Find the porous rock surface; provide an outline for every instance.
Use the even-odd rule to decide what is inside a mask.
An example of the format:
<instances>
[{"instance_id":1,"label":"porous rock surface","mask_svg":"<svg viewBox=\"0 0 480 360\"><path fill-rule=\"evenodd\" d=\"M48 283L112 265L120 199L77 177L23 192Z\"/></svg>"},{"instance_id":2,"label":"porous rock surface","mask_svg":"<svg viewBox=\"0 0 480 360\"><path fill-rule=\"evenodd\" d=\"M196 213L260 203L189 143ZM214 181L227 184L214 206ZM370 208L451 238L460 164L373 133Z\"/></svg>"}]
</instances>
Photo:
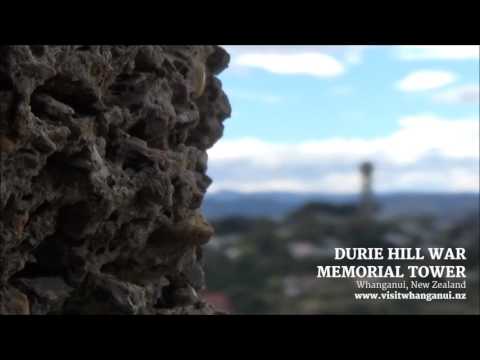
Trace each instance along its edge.
<instances>
[{"instance_id":1,"label":"porous rock surface","mask_svg":"<svg viewBox=\"0 0 480 360\"><path fill-rule=\"evenodd\" d=\"M228 66L229 56L222 48L215 46L1 46L0 54L0 314L209 314L217 312L199 298L198 293L205 285L202 263L202 247L213 234L213 229L198 211L211 180L207 175L207 150L222 136L224 120L230 116L230 106L217 75Z\"/></svg>"}]
</instances>

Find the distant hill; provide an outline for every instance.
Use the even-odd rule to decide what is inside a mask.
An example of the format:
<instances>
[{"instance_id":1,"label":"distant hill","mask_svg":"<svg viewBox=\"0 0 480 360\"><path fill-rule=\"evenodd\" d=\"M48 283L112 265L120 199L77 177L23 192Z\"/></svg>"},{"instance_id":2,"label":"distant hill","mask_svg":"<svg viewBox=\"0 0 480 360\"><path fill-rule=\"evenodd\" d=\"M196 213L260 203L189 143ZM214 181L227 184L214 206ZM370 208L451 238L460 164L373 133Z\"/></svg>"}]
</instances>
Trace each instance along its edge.
<instances>
[{"instance_id":1,"label":"distant hill","mask_svg":"<svg viewBox=\"0 0 480 360\"><path fill-rule=\"evenodd\" d=\"M232 192L220 192L207 195L202 208L209 219L217 219L229 216L260 217L279 218L308 202L316 201L335 204L349 204L358 202L358 195L303 194L283 192L275 192L253 193L248 194ZM429 214L444 218L456 219L471 213L479 213L479 193L389 193L376 195L376 201L380 204L382 218L400 215L410 215Z\"/></svg>"}]
</instances>

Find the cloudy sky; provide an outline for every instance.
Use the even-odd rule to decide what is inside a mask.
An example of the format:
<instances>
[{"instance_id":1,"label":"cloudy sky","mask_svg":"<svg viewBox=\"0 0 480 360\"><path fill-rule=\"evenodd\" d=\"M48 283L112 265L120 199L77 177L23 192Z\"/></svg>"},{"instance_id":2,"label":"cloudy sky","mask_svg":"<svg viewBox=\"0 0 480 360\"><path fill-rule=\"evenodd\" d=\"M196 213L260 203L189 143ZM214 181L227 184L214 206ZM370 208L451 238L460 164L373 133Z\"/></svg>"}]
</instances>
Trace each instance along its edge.
<instances>
[{"instance_id":1,"label":"cloudy sky","mask_svg":"<svg viewBox=\"0 0 480 360\"><path fill-rule=\"evenodd\" d=\"M226 121L224 137L209 152L209 175L215 180L209 191L233 190L246 192L265 191L283 191L329 193L356 193L359 188L358 164L368 159L375 164L375 189L379 192L407 191L420 192L466 192L479 191L479 46L224 46L232 57L230 67L219 76L233 107L232 117Z\"/></svg>"}]
</instances>

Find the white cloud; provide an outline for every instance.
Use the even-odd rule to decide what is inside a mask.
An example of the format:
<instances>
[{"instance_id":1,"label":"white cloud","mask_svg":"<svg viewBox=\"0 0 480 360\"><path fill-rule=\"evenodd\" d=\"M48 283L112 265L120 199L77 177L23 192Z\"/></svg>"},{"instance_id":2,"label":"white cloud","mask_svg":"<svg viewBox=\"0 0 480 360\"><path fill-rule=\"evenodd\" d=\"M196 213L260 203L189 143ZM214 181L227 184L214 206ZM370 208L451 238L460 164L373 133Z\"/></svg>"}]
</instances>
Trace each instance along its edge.
<instances>
[{"instance_id":1,"label":"white cloud","mask_svg":"<svg viewBox=\"0 0 480 360\"><path fill-rule=\"evenodd\" d=\"M479 191L479 181L478 170L476 173L473 169L463 168L455 168L436 170L432 169L427 171L420 169L407 172L399 173L395 181L399 189L414 189L419 187L427 189L441 190L451 192L466 192Z\"/></svg>"},{"instance_id":2,"label":"white cloud","mask_svg":"<svg viewBox=\"0 0 480 360\"><path fill-rule=\"evenodd\" d=\"M365 50L369 47L356 45L352 46L327 46L323 45L313 46L289 46L285 45L281 46L271 45L244 45L240 46L223 46L231 54L230 73L243 75L248 73L248 69L259 68L277 74L301 74L319 77L339 76L344 73L349 66L353 66L363 61Z\"/></svg>"},{"instance_id":3,"label":"white cloud","mask_svg":"<svg viewBox=\"0 0 480 360\"><path fill-rule=\"evenodd\" d=\"M360 62L363 58L366 49L370 48L370 46L356 45L343 46L337 45L258 45L237 45L231 46L226 45L222 46L234 57L238 55L255 53L256 54L288 54L311 53L320 53L329 55L339 59L345 60L345 62L356 63Z\"/></svg>"},{"instance_id":4,"label":"white cloud","mask_svg":"<svg viewBox=\"0 0 480 360\"><path fill-rule=\"evenodd\" d=\"M331 77L339 75L344 72L344 66L331 56L319 53L282 54L257 54L253 53L241 55L235 59L235 63L245 66L260 68L276 74L300 74L311 75L321 77Z\"/></svg>"},{"instance_id":5,"label":"white cloud","mask_svg":"<svg viewBox=\"0 0 480 360\"><path fill-rule=\"evenodd\" d=\"M382 139L378 139L379 143L386 148L386 152L392 161L400 163L412 163L419 160L432 152L436 152L441 156L447 158L478 158L479 151L479 143L478 120L473 119L460 119L450 120L430 115L418 115L401 118L399 122L401 128L396 132L390 136Z\"/></svg>"},{"instance_id":6,"label":"white cloud","mask_svg":"<svg viewBox=\"0 0 480 360\"><path fill-rule=\"evenodd\" d=\"M464 85L462 86L455 87L434 95L433 99L437 102L442 103L453 104L472 103L470 104L478 103L480 95L479 92L479 85Z\"/></svg>"},{"instance_id":7,"label":"white cloud","mask_svg":"<svg viewBox=\"0 0 480 360\"><path fill-rule=\"evenodd\" d=\"M458 60L479 59L480 48L479 45L442 45L438 46L428 45L423 45L421 46L400 46L395 48L398 57L403 60Z\"/></svg>"},{"instance_id":8,"label":"white cloud","mask_svg":"<svg viewBox=\"0 0 480 360\"><path fill-rule=\"evenodd\" d=\"M353 189L358 189L360 186L360 180L356 172L344 174L333 174L325 175L323 178L304 181L297 179L292 179L287 177L283 178L277 178L270 180L264 180L258 181L254 179L248 180L230 180L219 182L214 182L208 192L228 191L234 190L238 192L250 193L255 192L263 192L278 191L304 193L314 192L318 192L318 189L328 189L329 192L336 193L351 193Z\"/></svg>"},{"instance_id":9,"label":"white cloud","mask_svg":"<svg viewBox=\"0 0 480 360\"><path fill-rule=\"evenodd\" d=\"M209 152L209 174L215 180L209 191L230 190L249 192L260 191L273 191L356 193L359 188L358 164L365 160L373 161L377 168L375 172L376 190L381 191L419 190L432 191L479 191L479 135L477 119L447 119L429 115L417 115L402 118L399 122L400 128L391 135L372 139L350 138L337 138L296 143L272 143L253 138L247 138L235 140L221 140Z\"/></svg>"},{"instance_id":10,"label":"white cloud","mask_svg":"<svg viewBox=\"0 0 480 360\"><path fill-rule=\"evenodd\" d=\"M467 192L473 189L478 191L480 181L479 172L477 171L473 173L472 172L462 168L455 169L450 170L450 176L448 180L451 185L452 190L458 192Z\"/></svg>"},{"instance_id":11,"label":"white cloud","mask_svg":"<svg viewBox=\"0 0 480 360\"><path fill-rule=\"evenodd\" d=\"M424 70L419 70L409 74L397 83L397 88L403 91L409 92L422 91L429 90L442 87L448 85L452 83L456 80L456 76L451 73L446 71Z\"/></svg>"}]
</instances>

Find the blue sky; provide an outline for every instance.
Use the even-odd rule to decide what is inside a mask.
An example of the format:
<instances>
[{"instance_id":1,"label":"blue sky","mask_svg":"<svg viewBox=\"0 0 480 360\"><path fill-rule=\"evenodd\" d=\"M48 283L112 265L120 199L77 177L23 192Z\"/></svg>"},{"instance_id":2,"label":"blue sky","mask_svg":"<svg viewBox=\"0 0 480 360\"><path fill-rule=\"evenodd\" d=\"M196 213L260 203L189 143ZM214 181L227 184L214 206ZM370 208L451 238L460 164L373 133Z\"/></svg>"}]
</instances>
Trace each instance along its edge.
<instances>
[{"instance_id":1,"label":"blue sky","mask_svg":"<svg viewBox=\"0 0 480 360\"><path fill-rule=\"evenodd\" d=\"M267 191L271 190L308 192L355 193L359 186L357 164L364 160L372 160L377 166L377 190L382 192L399 191L443 191L447 192L478 191L479 46L224 46L231 56L230 67L219 76L233 108L232 118L226 120L224 136L210 151L210 176L215 180L211 190Z\"/></svg>"}]
</instances>

